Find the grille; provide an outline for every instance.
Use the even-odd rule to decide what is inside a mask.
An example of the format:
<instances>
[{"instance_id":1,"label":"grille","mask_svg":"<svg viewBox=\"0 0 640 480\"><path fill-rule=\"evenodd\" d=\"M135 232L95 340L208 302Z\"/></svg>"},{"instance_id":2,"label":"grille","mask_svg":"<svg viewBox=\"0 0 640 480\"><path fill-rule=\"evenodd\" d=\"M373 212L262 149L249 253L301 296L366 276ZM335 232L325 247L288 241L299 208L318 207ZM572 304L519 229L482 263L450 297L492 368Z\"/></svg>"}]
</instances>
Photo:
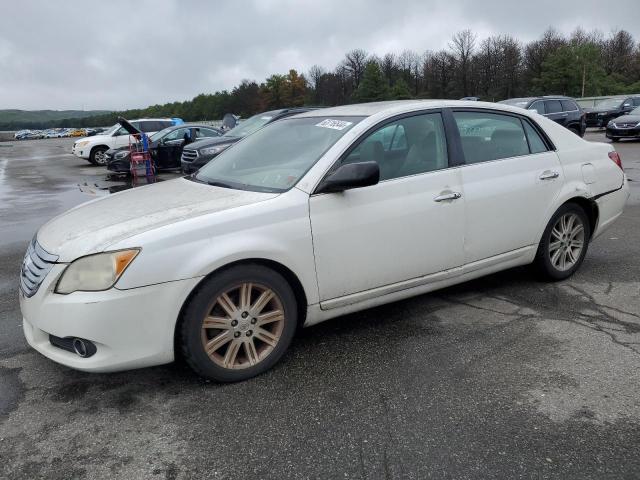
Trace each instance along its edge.
<instances>
[{"instance_id":1,"label":"grille","mask_svg":"<svg viewBox=\"0 0 640 480\"><path fill-rule=\"evenodd\" d=\"M187 162L192 162L198 157L198 153L197 150L185 149L183 149L181 160Z\"/></svg>"},{"instance_id":2,"label":"grille","mask_svg":"<svg viewBox=\"0 0 640 480\"><path fill-rule=\"evenodd\" d=\"M35 236L28 248L23 260L21 269L20 284L21 289L26 297L32 297L37 291L43 280L52 268L58 257L47 252L39 245Z\"/></svg>"},{"instance_id":3,"label":"grille","mask_svg":"<svg viewBox=\"0 0 640 480\"><path fill-rule=\"evenodd\" d=\"M639 122L636 122L632 123L616 123L615 126L617 126L619 128L634 128L638 123Z\"/></svg>"}]
</instances>

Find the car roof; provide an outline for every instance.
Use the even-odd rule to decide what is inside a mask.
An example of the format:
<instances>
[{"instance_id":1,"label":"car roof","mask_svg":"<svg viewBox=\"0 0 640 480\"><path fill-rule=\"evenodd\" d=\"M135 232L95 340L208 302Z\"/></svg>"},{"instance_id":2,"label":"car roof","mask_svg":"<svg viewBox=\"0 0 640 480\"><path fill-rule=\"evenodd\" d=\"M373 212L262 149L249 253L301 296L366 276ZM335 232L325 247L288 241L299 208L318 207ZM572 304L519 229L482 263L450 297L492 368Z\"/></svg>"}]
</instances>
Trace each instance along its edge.
<instances>
[{"instance_id":1,"label":"car roof","mask_svg":"<svg viewBox=\"0 0 640 480\"><path fill-rule=\"evenodd\" d=\"M521 113L519 108L510 105L486 102L474 101L452 100L396 100L389 101L355 104L317 109L296 115L295 118L314 117L351 116L364 116L366 117L385 112L392 113L400 113L407 111L430 108L463 107L476 108L485 108L505 110Z\"/></svg>"}]
</instances>

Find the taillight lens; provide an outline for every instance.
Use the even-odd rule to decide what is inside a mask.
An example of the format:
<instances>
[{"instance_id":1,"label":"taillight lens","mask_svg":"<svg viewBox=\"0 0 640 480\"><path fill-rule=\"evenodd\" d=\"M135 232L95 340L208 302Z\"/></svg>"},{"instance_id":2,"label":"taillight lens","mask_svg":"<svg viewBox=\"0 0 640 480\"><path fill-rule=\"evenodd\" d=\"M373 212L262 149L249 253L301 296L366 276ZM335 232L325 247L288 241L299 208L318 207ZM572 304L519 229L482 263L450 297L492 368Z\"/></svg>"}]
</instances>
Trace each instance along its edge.
<instances>
[{"instance_id":1,"label":"taillight lens","mask_svg":"<svg viewBox=\"0 0 640 480\"><path fill-rule=\"evenodd\" d=\"M609 158L621 169L624 170L623 167L620 156L617 151L612 151L608 153Z\"/></svg>"}]
</instances>

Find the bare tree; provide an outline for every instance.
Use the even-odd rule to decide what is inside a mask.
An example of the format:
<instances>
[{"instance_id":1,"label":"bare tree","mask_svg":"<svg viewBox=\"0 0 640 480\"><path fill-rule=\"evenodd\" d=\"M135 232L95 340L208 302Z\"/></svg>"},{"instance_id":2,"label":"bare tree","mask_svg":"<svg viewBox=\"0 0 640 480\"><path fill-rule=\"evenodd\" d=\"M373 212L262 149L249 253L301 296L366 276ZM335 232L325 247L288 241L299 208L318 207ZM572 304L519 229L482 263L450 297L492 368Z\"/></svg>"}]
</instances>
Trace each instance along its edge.
<instances>
[{"instance_id":1,"label":"bare tree","mask_svg":"<svg viewBox=\"0 0 640 480\"><path fill-rule=\"evenodd\" d=\"M368 54L365 50L359 49L354 49L346 54L343 62L343 66L350 75L353 81L353 85L354 89L358 87L366 66Z\"/></svg>"},{"instance_id":2,"label":"bare tree","mask_svg":"<svg viewBox=\"0 0 640 480\"><path fill-rule=\"evenodd\" d=\"M449 45L458 64L459 78L463 96L467 96L471 93L469 89L469 81L471 65L471 59L474 52L476 41L476 35L471 30L467 29L454 34Z\"/></svg>"}]
</instances>

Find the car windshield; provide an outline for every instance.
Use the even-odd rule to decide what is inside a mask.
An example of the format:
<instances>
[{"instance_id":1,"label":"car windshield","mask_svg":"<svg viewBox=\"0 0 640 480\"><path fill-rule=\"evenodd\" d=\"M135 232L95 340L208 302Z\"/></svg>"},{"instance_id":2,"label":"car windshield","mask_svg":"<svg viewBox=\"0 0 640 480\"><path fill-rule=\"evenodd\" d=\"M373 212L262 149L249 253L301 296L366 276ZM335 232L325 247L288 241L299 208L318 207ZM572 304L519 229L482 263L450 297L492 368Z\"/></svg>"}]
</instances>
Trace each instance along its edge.
<instances>
[{"instance_id":1,"label":"car windshield","mask_svg":"<svg viewBox=\"0 0 640 480\"><path fill-rule=\"evenodd\" d=\"M241 138L254 132L262 127L266 124L273 119L274 115L267 112L268 113L260 114L256 115L242 122L238 125L223 135L229 137L237 137Z\"/></svg>"},{"instance_id":2,"label":"car windshield","mask_svg":"<svg viewBox=\"0 0 640 480\"><path fill-rule=\"evenodd\" d=\"M522 108L526 108L530 101L529 99L517 98L513 98L515 99L509 99L498 102L500 103L515 106Z\"/></svg>"},{"instance_id":3,"label":"car windshield","mask_svg":"<svg viewBox=\"0 0 640 480\"><path fill-rule=\"evenodd\" d=\"M599 109L612 109L619 108L623 102L623 99L615 98L609 98L611 99L607 99L599 101L596 105Z\"/></svg>"},{"instance_id":4,"label":"car windshield","mask_svg":"<svg viewBox=\"0 0 640 480\"><path fill-rule=\"evenodd\" d=\"M294 186L299 180L331 146L364 117L309 117L285 119L274 123L258 131L222 153L216 160L207 164L195 175L194 180L217 186L246 190L268 192L283 192Z\"/></svg>"},{"instance_id":5,"label":"car windshield","mask_svg":"<svg viewBox=\"0 0 640 480\"><path fill-rule=\"evenodd\" d=\"M101 133L101 135L111 135L121 126L118 124L116 124L114 125Z\"/></svg>"},{"instance_id":6,"label":"car windshield","mask_svg":"<svg viewBox=\"0 0 640 480\"><path fill-rule=\"evenodd\" d=\"M160 139L169 133L174 129L174 126L170 126L151 135L149 138L152 141L156 141Z\"/></svg>"},{"instance_id":7,"label":"car windshield","mask_svg":"<svg viewBox=\"0 0 640 480\"><path fill-rule=\"evenodd\" d=\"M636 108L630 112L629 111L629 115L640 115L640 107L638 107Z\"/></svg>"}]
</instances>

